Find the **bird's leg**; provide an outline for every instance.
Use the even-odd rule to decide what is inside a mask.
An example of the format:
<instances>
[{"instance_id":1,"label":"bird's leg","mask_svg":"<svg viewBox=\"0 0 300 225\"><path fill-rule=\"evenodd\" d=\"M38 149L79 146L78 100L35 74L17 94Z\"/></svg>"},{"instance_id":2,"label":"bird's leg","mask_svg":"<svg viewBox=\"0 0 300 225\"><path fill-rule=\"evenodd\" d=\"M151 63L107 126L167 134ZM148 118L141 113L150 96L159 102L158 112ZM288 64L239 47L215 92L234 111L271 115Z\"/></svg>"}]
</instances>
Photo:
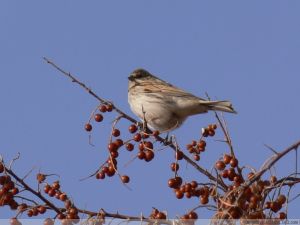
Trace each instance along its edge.
<instances>
[{"instance_id":1,"label":"bird's leg","mask_svg":"<svg viewBox=\"0 0 300 225\"><path fill-rule=\"evenodd\" d=\"M146 111L145 113L144 109L142 104L143 119L143 124L142 128L145 133L147 130L147 122L145 117Z\"/></svg>"},{"instance_id":2,"label":"bird's leg","mask_svg":"<svg viewBox=\"0 0 300 225\"><path fill-rule=\"evenodd\" d=\"M171 135L169 138L169 131L166 136L162 141L162 142L164 145L168 145L168 144L172 143L173 140Z\"/></svg>"}]
</instances>

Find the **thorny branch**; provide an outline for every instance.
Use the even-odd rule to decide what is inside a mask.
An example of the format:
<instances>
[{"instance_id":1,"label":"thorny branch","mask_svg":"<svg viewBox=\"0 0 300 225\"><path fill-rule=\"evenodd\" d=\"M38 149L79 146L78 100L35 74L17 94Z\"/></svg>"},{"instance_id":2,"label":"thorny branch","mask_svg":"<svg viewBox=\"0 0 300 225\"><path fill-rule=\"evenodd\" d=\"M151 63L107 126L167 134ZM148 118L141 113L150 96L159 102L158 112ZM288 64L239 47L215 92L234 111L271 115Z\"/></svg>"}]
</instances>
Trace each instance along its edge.
<instances>
[{"instance_id":1,"label":"thorny branch","mask_svg":"<svg viewBox=\"0 0 300 225\"><path fill-rule=\"evenodd\" d=\"M81 86L83 88L90 94L102 103L105 104L111 104L114 110L118 113L124 118L128 120L133 123L137 124L138 122L133 118L128 115L118 108L112 103L101 98L93 91L89 88L82 82L80 81L76 78L70 72L66 72L66 71L62 69L53 62L47 58L46 57L42 58L49 64L59 71L64 75L68 77L74 82ZM216 182L220 183L224 189L227 189L227 186L218 178L214 176L208 171L200 166L186 155L184 154L183 153L183 158L192 166L197 170L213 181ZM156 139L165 145L171 147L176 153L177 149L176 147L171 141L167 141L163 138L159 136ZM147 132L151 133L150 129L147 128Z\"/></svg>"},{"instance_id":2,"label":"thorny branch","mask_svg":"<svg viewBox=\"0 0 300 225\"><path fill-rule=\"evenodd\" d=\"M249 186L256 181L261 178L263 174L267 171L279 160L284 156L290 152L290 151L297 150L300 145L300 141L298 141L284 150L280 152L275 154L272 158L260 171L255 174L253 178L249 180L246 184L246 186Z\"/></svg>"},{"instance_id":3,"label":"thorny branch","mask_svg":"<svg viewBox=\"0 0 300 225\"><path fill-rule=\"evenodd\" d=\"M5 173L9 175L15 179L24 189L32 194L42 201L48 209L52 210L59 214L66 212L66 209L57 206L42 195L42 193L36 191L32 188L21 178L16 174L9 168L4 165L4 162L0 162L4 167ZM78 212L86 215L90 218L95 217L111 218L122 219L132 221L152 222L158 221L153 219L142 216L138 217L139 216L131 216L118 213L112 213L108 212L103 209L100 210L100 212L96 212L77 208ZM37 206L41 204L39 204L31 199L21 196L16 196L14 197L19 198L29 202L33 203ZM159 221L159 224L166 224L170 225L173 224L172 222L166 219L167 220L163 220Z\"/></svg>"}]
</instances>

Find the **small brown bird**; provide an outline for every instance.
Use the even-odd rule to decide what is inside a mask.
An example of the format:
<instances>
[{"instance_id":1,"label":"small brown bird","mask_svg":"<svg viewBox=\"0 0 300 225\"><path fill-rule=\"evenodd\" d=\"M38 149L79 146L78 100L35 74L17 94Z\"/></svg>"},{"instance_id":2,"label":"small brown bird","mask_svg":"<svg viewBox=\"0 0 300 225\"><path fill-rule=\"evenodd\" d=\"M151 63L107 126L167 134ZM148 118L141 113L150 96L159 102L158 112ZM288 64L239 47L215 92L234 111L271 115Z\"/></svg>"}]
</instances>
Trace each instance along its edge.
<instances>
[{"instance_id":1,"label":"small brown bird","mask_svg":"<svg viewBox=\"0 0 300 225\"><path fill-rule=\"evenodd\" d=\"M197 97L162 80L143 69L136 69L129 75L128 101L132 111L143 121L145 119L149 127L160 132L165 132L173 130L177 128L190 116L208 112L209 110L236 113L232 106L231 102L227 101L210 101Z\"/></svg>"}]
</instances>

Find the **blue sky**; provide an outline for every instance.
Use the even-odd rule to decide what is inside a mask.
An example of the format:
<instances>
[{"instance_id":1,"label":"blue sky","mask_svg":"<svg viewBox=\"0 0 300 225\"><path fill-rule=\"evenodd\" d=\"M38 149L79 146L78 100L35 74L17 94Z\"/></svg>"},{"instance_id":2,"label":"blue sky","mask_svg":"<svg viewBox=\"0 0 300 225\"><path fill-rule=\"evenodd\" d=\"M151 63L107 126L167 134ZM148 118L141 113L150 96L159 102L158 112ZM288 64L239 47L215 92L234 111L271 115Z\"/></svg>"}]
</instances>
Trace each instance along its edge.
<instances>
[{"instance_id":1,"label":"blue sky","mask_svg":"<svg viewBox=\"0 0 300 225\"><path fill-rule=\"evenodd\" d=\"M263 146L267 143L279 151L299 139L299 121L300 109L299 102L300 62L300 3L296 1L189 1L184 3L176 0L156 1L57 1L45 2L29 0L25 2L5 1L0 2L1 51L0 56L0 100L1 104L0 129L0 153L9 161L20 151L22 157L13 167L21 174L25 174L34 167L48 173L60 173L63 189L74 198L79 207L96 210L100 208L132 215L149 214L152 206L168 211L171 217L182 214L197 205L197 200L176 200L166 181L173 175L168 166L173 160L173 153L168 149L161 151L152 163L143 163L136 160L126 167L121 167L121 171L131 176L131 191L125 188L116 177L99 182L93 179L82 182L78 180L94 171L105 159L110 123L116 115L106 115L104 123L95 127L92 137L95 148L88 144L88 135L82 128L97 103L93 98L41 60L43 56L48 57L65 69L73 73L102 97L112 101L126 112L133 116L127 104L127 75L136 68L142 67L154 74L196 95L204 97L206 91L214 99L230 99L239 114L226 116L235 149L241 164L251 165L258 168L272 153ZM216 121L211 113L190 118L181 128L174 132L179 142L183 146L199 136L200 128ZM201 156L200 164L209 168L228 149L225 145L210 140L207 152ZM290 154L274 170L280 176L291 173L295 166L295 154ZM183 163L181 174L188 180L195 176L194 170ZM290 217L298 217L296 207L299 201L290 205ZM1 208L0 213L6 217L13 214L6 208ZM125 165L132 155L124 154L121 159ZM200 217L205 218L211 215L203 210L199 210ZM124 120L119 127L125 131L128 124ZM30 183L35 178L28 178Z\"/></svg>"}]
</instances>

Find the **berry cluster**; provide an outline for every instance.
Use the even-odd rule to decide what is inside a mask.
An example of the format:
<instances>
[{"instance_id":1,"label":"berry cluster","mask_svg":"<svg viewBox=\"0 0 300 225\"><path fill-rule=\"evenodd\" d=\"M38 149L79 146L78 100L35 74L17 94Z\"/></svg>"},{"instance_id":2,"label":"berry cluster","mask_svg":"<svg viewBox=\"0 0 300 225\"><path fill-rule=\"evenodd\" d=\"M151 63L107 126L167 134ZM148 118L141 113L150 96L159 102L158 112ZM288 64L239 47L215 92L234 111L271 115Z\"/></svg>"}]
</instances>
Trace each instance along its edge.
<instances>
[{"instance_id":1,"label":"berry cluster","mask_svg":"<svg viewBox=\"0 0 300 225\"><path fill-rule=\"evenodd\" d=\"M59 200L63 202L64 202L65 208L62 212L57 215L57 218L60 220L64 221L63 224L74 224L79 222L79 217L77 208L75 207L69 199L66 193L62 192L61 190L59 181L56 181L51 184L52 185L46 184L45 184L44 188L44 192L50 196L50 197L54 197ZM31 214L29 209L27 214L29 217L33 216L37 216L35 214Z\"/></svg>"},{"instance_id":2,"label":"berry cluster","mask_svg":"<svg viewBox=\"0 0 300 225\"><path fill-rule=\"evenodd\" d=\"M11 176L7 175L4 175L0 176L0 206L8 205L11 209L11 210L15 210L18 208L18 204L14 198L14 196L18 194L19 192L19 191L18 187L15 187L15 183L11 180ZM0 165L0 174L4 172L4 166L1 162Z\"/></svg>"},{"instance_id":3,"label":"berry cluster","mask_svg":"<svg viewBox=\"0 0 300 225\"><path fill-rule=\"evenodd\" d=\"M205 151L206 143L204 140L201 140L197 142L198 141L193 140L191 143L186 146L186 147L189 152L189 153L193 154L194 159L195 161L199 161L200 159L200 153Z\"/></svg>"},{"instance_id":4,"label":"berry cluster","mask_svg":"<svg viewBox=\"0 0 300 225\"><path fill-rule=\"evenodd\" d=\"M202 129L202 136L205 137L211 136L211 137L215 135L215 131L217 128L217 124L211 124L209 125L205 128Z\"/></svg>"},{"instance_id":5,"label":"berry cluster","mask_svg":"<svg viewBox=\"0 0 300 225\"><path fill-rule=\"evenodd\" d=\"M230 155L224 154L223 158L215 163L215 168L219 171L221 176L225 182L228 181L228 189L223 196L219 198L217 202L219 211L226 212L228 213L226 215L222 213L218 214L219 218L226 219L237 219L241 218L248 219L265 219L267 214L267 209L270 212L275 213L279 212L279 211L286 202L286 196L281 194L275 199L271 201L266 201L267 196L271 191L273 186L277 180L273 175L269 180L263 180L259 179L255 182L245 188L241 185L255 177L255 173L250 172L245 179L238 166L238 161L236 157ZM277 216L278 219L286 219L286 213L281 211ZM229 168L225 167L229 166Z\"/></svg>"},{"instance_id":6,"label":"berry cluster","mask_svg":"<svg viewBox=\"0 0 300 225\"><path fill-rule=\"evenodd\" d=\"M61 192L60 188L60 184L59 181L56 181L51 184L53 185L45 184L44 188L44 192L50 196L50 197L54 197L59 200L62 201L66 201L68 198L66 194L67 193Z\"/></svg>"},{"instance_id":7,"label":"berry cluster","mask_svg":"<svg viewBox=\"0 0 300 225\"><path fill-rule=\"evenodd\" d=\"M214 136L215 134L215 130L217 129L217 125L215 124L211 124L204 128L202 128L202 136L199 141L197 141L193 140L190 144L187 144L186 148L190 154L193 154L193 157L195 161L199 161L200 159L200 153L204 152L206 147L206 141L204 140L203 139L209 136Z\"/></svg>"},{"instance_id":8,"label":"berry cluster","mask_svg":"<svg viewBox=\"0 0 300 225\"><path fill-rule=\"evenodd\" d=\"M153 209L149 217L149 219L164 220L167 218L166 213L158 210L159 209L154 208Z\"/></svg>"},{"instance_id":9,"label":"berry cluster","mask_svg":"<svg viewBox=\"0 0 300 225\"><path fill-rule=\"evenodd\" d=\"M136 132L140 129L134 124L131 124L128 128L129 133L133 136L128 140L124 141L120 138L121 134L120 130L114 127L113 128L111 133L111 140L107 147L109 154L108 158L105 164L101 166L99 170L96 174L96 179L105 179L106 176L111 177L118 173L117 166L118 161L116 160L119 156L120 148L124 146L126 150L130 152L133 151L136 145L138 146L137 158L144 161L149 162L154 159L154 155L155 157L153 142L148 138L152 137L155 139L159 135L159 131L155 131L149 134L143 131ZM119 177L123 183L128 183L130 180L129 176L123 175ZM113 138L117 138L114 141Z\"/></svg>"},{"instance_id":10,"label":"berry cluster","mask_svg":"<svg viewBox=\"0 0 300 225\"><path fill-rule=\"evenodd\" d=\"M209 195L210 191L208 187L206 186L200 186L196 181L192 181L188 183L184 183L183 185L182 178L180 177L177 177L169 179L168 184L168 186L174 190L176 197L176 198L181 199L185 196L185 197L189 199L189 198L194 197L199 198L201 204L205 205L206 204L209 202Z\"/></svg>"},{"instance_id":11,"label":"berry cluster","mask_svg":"<svg viewBox=\"0 0 300 225\"><path fill-rule=\"evenodd\" d=\"M185 224L187 224L183 222L189 221L188 222L188 224L192 224L193 221L197 219L198 219L198 214L196 212L192 211L188 213L180 217L181 221Z\"/></svg>"},{"instance_id":12,"label":"berry cluster","mask_svg":"<svg viewBox=\"0 0 300 225\"><path fill-rule=\"evenodd\" d=\"M113 110L113 106L110 104L102 104L98 107L99 113L95 113L94 116L94 120L97 122L102 122L104 118L103 113L107 112L111 112ZM85 127L85 130L89 132L92 131L93 127L91 123L89 121L87 124L86 122L84 129Z\"/></svg>"}]
</instances>

